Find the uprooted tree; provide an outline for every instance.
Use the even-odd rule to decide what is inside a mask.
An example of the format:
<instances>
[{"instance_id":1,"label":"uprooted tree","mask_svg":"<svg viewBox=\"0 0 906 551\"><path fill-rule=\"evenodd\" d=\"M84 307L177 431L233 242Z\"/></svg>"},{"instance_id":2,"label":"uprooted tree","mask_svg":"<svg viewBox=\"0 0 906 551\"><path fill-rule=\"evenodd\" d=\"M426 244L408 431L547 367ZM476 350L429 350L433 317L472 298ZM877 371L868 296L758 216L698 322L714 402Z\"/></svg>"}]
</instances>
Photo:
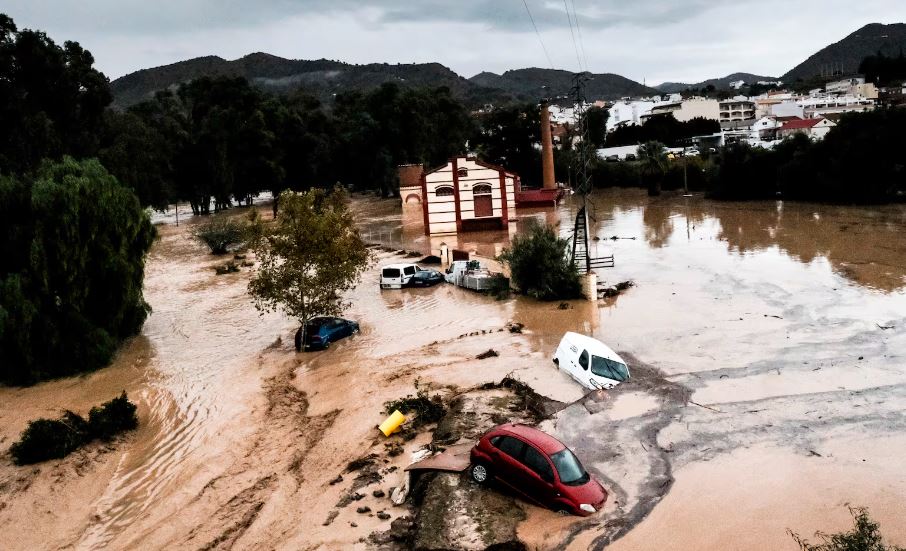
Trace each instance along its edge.
<instances>
[{"instance_id":1,"label":"uprooted tree","mask_svg":"<svg viewBox=\"0 0 906 551\"><path fill-rule=\"evenodd\" d=\"M342 294L355 285L370 259L370 253L358 233L347 205L347 196L339 187L330 192L315 189L299 193L285 191L279 196L280 208L279 214L273 225L262 229L259 238L253 241L252 246L260 263L260 267L249 283L249 291L259 311L268 312L280 309L288 315L297 318L302 326L314 316L338 316L348 305Z\"/></svg>"}]
</instances>

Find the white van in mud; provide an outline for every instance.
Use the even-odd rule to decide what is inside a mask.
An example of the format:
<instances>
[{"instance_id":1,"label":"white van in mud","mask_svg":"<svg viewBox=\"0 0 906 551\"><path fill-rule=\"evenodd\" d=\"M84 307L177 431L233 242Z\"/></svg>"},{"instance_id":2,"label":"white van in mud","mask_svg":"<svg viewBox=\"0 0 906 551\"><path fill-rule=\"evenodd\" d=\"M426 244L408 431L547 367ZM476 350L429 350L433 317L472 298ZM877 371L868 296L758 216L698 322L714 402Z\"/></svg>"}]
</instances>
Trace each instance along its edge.
<instances>
[{"instance_id":1,"label":"white van in mud","mask_svg":"<svg viewBox=\"0 0 906 551\"><path fill-rule=\"evenodd\" d=\"M572 332L567 332L563 337L555 353L554 363L583 386L591 390L612 388L621 382L628 380L630 376L626 363L612 350L608 346L597 340L587 336Z\"/></svg>"},{"instance_id":2,"label":"white van in mud","mask_svg":"<svg viewBox=\"0 0 906 551\"><path fill-rule=\"evenodd\" d=\"M381 289L400 289L408 285L411 279L420 269L416 264L391 264L383 267L382 266L380 284Z\"/></svg>"}]
</instances>

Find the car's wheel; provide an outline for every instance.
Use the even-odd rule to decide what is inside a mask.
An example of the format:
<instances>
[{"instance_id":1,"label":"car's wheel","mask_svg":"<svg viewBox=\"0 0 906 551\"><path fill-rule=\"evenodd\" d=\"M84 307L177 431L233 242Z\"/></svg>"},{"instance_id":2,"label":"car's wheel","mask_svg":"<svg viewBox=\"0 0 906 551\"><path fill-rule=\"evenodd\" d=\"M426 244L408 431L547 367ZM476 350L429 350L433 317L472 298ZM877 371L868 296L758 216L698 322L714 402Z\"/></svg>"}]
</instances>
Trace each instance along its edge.
<instances>
[{"instance_id":1,"label":"car's wheel","mask_svg":"<svg viewBox=\"0 0 906 551\"><path fill-rule=\"evenodd\" d=\"M323 345L323 349L329 349L330 345L330 343L329 339L325 339Z\"/></svg>"},{"instance_id":2,"label":"car's wheel","mask_svg":"<svg viewBox=\"0 0 906 551\"><path fill-rule=\"evenodd\" d=\"M563 516L568 516L572 515L572 513L566 509L560 508L556 511L558 515Z\"/></svg>"},{"instance_id":3,"label":"car's wheel","mask_svg":"<svg viewBox=\"0 0 906 551\"><path fill-rule=\"evenodd\" d=\"M488 484L492 477L490 468L485 463L475 463L470 468L470 475L475 482L482 485Z\"/></svg>"}]
</instances>

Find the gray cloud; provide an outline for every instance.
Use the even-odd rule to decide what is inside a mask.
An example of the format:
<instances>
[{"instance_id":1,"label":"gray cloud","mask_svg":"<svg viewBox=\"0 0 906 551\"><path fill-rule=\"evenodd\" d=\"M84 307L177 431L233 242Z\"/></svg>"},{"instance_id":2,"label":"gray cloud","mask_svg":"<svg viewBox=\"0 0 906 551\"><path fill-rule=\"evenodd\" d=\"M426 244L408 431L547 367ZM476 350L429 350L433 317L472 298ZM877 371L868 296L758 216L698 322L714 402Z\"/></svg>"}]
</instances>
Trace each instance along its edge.
<instances>
[{"instance_id":1,"label":"gray cloud","mask_svg":"<svg viewBox=\"0 0 906 551\"><path fill-rule=\"evenodd\" d=\"M113 33L142 33L163 35L202 28L241 28L275 22L287 17L297 17L315 13L341 16L371 11L375 24L387 25L403 22L459 22L516 32L533 32L522 0L418 0L414 2L394 0L143 0L6 0L2 9L30 21L39 21L46 27L64 27L77 31L88 30ZM679 6L675 0L609 0L597 2L586 0L568 0L571 10L574 2L581 28L596 29L628 24L648 27L684 21L727 0L688 0ZM527 0L533 16L540 29L557 29L567 27L568 23L563 2L556 0Z\"/></svg>"},{"instance_id":2,"label":"gray cloud","mask_svg":"<svg viewBox=\"0 0 906 551\"><path fill-rule=\"evenodd\" d=\"M331 58L353 63L438 61L467 77L484 70L499 72L514 68L548 65L521 0L98 0L5 0L0 10L12 16L20 27L44 29L55 41L77 40L94 53L99 68L114 78L135 70L204 55L218 55L231 60L257 50L296 59ZM565 0L578 11L588 69L595 72L611 72L651 84L665 80L694 82L739 71L770 75L781 74L823 46L840 39L866 23L906 21L904 0L803 0L792 7L787 0L732 1L728 0ZM555 67L576 70L578 64L562 0L527 0Z\"/></svg>"}]
</instances>

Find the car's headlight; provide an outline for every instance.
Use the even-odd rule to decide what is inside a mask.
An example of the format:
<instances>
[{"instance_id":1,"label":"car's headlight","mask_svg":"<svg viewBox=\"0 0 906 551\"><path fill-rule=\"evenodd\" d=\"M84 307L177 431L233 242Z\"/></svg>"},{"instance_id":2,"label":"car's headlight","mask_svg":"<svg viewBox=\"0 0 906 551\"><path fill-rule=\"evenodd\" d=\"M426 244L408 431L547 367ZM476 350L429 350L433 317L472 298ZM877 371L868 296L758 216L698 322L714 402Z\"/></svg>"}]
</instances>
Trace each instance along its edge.
<instances>
[{"instance_id":1,"label":"car's headlight","mask_svg":"<svg viewBox=\"0 0 906 551\"><path fill-rule=\"evenodd\" d=\"M595 513L596 509L590 504L583 504L585 503L581 504L579 508L583 511L591 513Z\"/></svg>"}]
</instances>

